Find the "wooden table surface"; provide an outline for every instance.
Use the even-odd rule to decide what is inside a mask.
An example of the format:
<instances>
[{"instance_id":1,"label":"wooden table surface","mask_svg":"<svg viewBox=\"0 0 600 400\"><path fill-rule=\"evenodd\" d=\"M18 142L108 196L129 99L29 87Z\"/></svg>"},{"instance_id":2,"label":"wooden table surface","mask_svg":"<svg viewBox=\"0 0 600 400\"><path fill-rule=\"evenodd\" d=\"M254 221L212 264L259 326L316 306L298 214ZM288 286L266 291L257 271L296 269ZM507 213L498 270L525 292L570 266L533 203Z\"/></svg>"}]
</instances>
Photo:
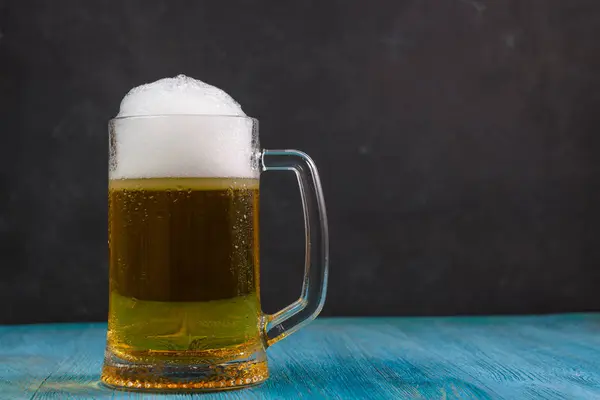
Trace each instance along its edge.
<instances>
[{"instance_id":1,"label":"wooden table surface","mask_svg":"<svg viewBox=\"0 0 600 400\"><path fill-rule=\"evenodd\" d=\"M600 314L570 314L563 315L515 317L380 318L350 318L320 319L268 350L271 377L264 385L249 389L209 394L168 396L145 394L143 398L204 399L294 399L298 398L345 399L577 399L581 398L600 399ZM111 390L100 385L99 380L105 341L106 325L100 323L70 324L0 326L0 399L46 399L91 398L101 399L142 398L139 394Z\"/></svg>"}]
</instances>

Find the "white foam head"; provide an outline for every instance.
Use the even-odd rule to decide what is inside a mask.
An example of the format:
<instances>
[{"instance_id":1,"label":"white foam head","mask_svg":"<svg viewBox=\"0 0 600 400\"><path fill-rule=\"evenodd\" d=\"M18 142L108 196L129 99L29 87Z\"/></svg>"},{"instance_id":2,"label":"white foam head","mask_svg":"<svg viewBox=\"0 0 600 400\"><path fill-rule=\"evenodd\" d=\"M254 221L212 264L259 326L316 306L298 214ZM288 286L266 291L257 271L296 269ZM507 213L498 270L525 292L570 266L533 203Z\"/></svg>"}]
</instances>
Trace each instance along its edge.
<instances>
[{"instance_id":1,"label":"white foam head","mask_svg":"<svg viewBox=\"0 0 600 400\"><path fill-rule=\"evenodd\" d=\"M254 164L252 138L254 121L246 116L237 102L221 89L182 75L172 78L166 78L134 88L122 100L118 117L113 121L114 143L110 173L110 179L166 177L230 177L253 178L258 176L258 168Z\"/></svg>"}]
</instances>

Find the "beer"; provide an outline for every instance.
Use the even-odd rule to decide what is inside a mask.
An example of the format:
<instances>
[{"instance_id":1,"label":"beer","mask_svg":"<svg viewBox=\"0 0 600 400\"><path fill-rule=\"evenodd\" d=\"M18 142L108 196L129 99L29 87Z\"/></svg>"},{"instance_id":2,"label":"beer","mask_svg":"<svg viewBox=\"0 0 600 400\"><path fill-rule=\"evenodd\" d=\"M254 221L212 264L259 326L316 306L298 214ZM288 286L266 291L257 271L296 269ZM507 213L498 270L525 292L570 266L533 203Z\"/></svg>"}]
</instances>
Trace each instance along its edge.
<instances>
[{"instance_id":1,"label":"beer","mask_svg":"<svg viewBox=\"0 0 600 400\"><path fill-rule=\"evenodd\" d=\"M317 315L323 305L328 269L327 223L319 180L314 164L306 154L296 151L262 151L259 146L258 121L246 115L239 104L223 90L195 79L180 75L135 87L122 99L118 115L109 122L109 308L107 342L101 380L112 388L147 390L220 390L257 384L268 378L266 348L297 330ZM288 170L297 174L301 188L307 232L307 256L302 297L272 316L261 312L259 292L258 181L261 171Z\"/></svg>"},{"instance_id":2,"label":"beer","mask_svg":"<svg viewBox=\"0 0 600 400\"><path fill-rule=\"evenodd\" d=\"M259 288L258 215L258 180L249 178L150 178L109 180L109 232L110 290L108 345L110 351L121 359L135 362L152 363L164 361L181 362L199 361L224 362L239 358L261 348Z\"/></svg>"}]
</instances>

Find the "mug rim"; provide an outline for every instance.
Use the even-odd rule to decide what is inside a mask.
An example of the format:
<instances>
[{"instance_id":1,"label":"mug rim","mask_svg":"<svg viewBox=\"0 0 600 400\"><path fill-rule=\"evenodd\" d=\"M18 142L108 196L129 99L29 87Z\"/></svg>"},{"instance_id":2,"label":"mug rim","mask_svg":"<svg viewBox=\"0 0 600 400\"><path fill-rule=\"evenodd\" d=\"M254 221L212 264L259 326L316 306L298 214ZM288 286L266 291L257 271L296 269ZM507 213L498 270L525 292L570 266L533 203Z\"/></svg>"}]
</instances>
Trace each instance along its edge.
<instances>
[{"instance_id":1,"label":"mug rim","mask_svg":"<svg viewBox=\"0 0 600 400\"><path fill-rule=\"evenodd\" d=\"M230 119L228 118L237 119L241 119L250 120L257 123L259 119L244 115L211 114L143 114L141 115L133 115L119 116L111 118L109 122L117 121L134 120L140 119L161 118L174 118L172 117L181 118L199 118Z\"/></svg>"}]
</instances>

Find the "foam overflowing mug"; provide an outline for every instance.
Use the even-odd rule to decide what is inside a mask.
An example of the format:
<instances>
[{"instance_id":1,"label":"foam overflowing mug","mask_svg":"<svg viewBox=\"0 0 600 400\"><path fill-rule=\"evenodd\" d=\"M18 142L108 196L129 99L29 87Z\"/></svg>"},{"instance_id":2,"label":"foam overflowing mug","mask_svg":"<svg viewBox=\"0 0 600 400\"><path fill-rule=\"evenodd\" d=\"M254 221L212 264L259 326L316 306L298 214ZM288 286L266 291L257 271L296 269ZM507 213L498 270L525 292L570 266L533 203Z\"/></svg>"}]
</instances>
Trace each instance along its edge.
<instances>
[{"instance_id":1,"label":"foam overflowing mug","mask_svg":"<svg viewBox=\"0 0 600 400\"><path fill-rule=\"evenodd\" d=\"M315 163L306 154L293 150L261 150L259 146L258 121L245 115L238 103L220 89L184 76L177 76L134 88L123 98L119 115L109 123L109 231L110 289L107 345L102 375L103 383L116 388L161 391L230 389L259 383L268 378L266 348L310 322L321 311L325 298L328 269L328 237L325 204ZM271 316L261 311L259 285L259 176L262 171L292 171L298 178L305 220L306 254L304 281L300 299Z\"/></svg>"}]
</instances>

